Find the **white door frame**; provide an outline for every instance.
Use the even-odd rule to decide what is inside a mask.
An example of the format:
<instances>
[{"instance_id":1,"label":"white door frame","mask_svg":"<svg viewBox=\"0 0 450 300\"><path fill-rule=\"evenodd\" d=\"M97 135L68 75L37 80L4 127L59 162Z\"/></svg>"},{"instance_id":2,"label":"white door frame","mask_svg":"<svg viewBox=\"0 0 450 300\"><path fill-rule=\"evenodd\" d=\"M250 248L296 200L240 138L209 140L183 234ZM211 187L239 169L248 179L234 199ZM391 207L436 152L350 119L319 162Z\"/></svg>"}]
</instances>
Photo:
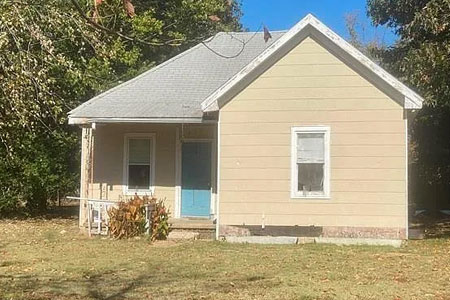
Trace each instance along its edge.
<instances>
[{"instance_id":1,"label":"white door frame","mask_svg":"<svg viewBox=\"0 0 450 300\"><path fill-rule=\"evenodd\" d=\"M175 170L175 194L174 217L177 218L181 218L181 207L182 171L182 142L201 142L210 143L211 147L211 169L210 171L211 181L210 194L211 192L210 201L210 216L214 216L216 211L215 203L216 195L216 150L215 138L188 138L180 139L180 131L178 127L176 133Z\"/></svg>"}]
</instances>

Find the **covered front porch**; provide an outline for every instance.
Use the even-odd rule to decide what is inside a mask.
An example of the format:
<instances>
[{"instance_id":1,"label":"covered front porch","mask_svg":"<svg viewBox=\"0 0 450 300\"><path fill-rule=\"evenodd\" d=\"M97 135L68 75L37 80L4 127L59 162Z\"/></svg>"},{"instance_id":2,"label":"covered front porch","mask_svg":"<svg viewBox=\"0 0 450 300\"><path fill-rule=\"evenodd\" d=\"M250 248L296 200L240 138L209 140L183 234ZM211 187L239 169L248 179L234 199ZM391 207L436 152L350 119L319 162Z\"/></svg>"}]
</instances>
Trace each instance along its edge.
<instances>
[{"instance_id":1,"label":"covered front porch","mask_svg":"<svg viewBox=\"0 0 450 300\"><path fill-rule=\"evenodd\" d=\"M93 123L82 126L82 149L81 172L80 205L80 227L86 228L92 219L90 202L95 201L119 202L131 200L136 194L142 196L147 195L163 200L170 211L172 218L182 221L192 219L204 220L211 224L216 219L217 211L216 207L217 149L217 124L212 122L197 124L163 123Z\"/></svg>"}]
</instances>

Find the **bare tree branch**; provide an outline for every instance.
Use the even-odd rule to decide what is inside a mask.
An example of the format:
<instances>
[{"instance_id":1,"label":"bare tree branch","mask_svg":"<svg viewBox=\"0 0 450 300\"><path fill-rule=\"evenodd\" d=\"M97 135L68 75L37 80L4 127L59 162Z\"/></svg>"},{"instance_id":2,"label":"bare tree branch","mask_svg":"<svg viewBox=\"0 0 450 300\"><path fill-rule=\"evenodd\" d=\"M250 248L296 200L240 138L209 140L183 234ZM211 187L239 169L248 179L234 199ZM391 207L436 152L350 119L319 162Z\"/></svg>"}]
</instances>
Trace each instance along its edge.
<instances>
[{"instance_id":1,"label":"bare tree branch","mask_svg":"<svg viewBox=\"0 0 450 300\"><path fill-rule=\"evenodd\" d=\"M84 11L76 0L70 0L78 12L81 17L86 20L89 25L99 30L101 30L110 34L115 35L123 39L133 42L137 42L145 45L152 46L179 46L185 39L173 39L168 41L162 42L150 42L137 38L128 36L116 31L110 29L99 24L95 22L85 15Z\"/></svg>"}]
</instances>

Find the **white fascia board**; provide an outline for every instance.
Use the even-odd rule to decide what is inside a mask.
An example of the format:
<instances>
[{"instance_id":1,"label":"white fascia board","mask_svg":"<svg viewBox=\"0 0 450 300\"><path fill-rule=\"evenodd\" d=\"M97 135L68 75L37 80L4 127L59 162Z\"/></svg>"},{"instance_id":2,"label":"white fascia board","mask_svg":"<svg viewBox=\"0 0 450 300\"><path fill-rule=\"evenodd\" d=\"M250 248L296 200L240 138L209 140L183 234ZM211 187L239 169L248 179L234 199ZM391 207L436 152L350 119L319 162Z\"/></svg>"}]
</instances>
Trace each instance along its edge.
<instances>
[{"instance_id":1,"label":"white fascia board","mask_svg":"<svg viewBox=\"0 0 450 300\"><path fill-rule=\"evenodd\" d=\"M200 118L90 118L70 117L69 115L69 119L68 123L72 125L79 125L97 123L163 123L174 124L185 123L189 124L208 123L217 123L213 120L204 120Z\"/></svg>"},{"instance_id":2,"label":"white fascia board","mask_svg":"<svg viewBox=\"0 0 450 300\"><path fill-rule=\"evenodd\" d=\"M71 125L77 125L88 124L90 123L88 118L74 118L69 116L68 120L68 124Z\"/></svg>"},{"instance_id":3,"label":"white fascia board","mask_svg":"<svg viewBox=\"0 0 450 300\"><path fill-rule=\"evenodd\" d=\"M307 29L309 25L326 38L331 41L334 46L343 51L370 71L371 75L380 79L387 84L400 93L405 97L402 104L405 109L420 109L424 100L423 98L375 63L362 53L334 32L311 14L309 14L293 27L285 34L239 72L206 99L202 103L202 110L205 112L217 111L220 107L221 100L232 90L238 86L240 82L255 70L259 66L264 62L272 57L274 53L287 44L291 40Z\"/></svg>"},{"instance_id":4,"label":"white fascia board","mask_svg":"<svg viewBox=\"0 0 450 300\"><path fill-rule=\"evenodd\" d=\"M405 95L404 106L405 109L420 109L422 108L423 98L422 99L419 95L419 98L411 97L411 98Z\"/></svg>"}]
</instances>

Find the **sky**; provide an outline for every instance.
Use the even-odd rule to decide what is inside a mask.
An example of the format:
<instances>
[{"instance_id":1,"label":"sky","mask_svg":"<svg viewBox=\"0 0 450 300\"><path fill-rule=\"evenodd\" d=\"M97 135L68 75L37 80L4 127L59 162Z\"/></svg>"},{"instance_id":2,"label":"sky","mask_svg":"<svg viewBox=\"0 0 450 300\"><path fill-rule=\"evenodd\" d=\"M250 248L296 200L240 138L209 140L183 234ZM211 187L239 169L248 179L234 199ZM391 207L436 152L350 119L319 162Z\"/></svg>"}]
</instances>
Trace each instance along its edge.
<instances>
[{"instance_id":1,"label":"sky","mask_svg":"<svg viewBox=\"0 0 450 300\"><path fill-rule=\"evenodd\" d=\"M326 25L343 37L347 39L349 35L346 29L345 16L350 13L358 15L358 21L357 30L360 34L361 39L365 42L371 41L374 39L383 44L390 45L396 40L396 36L390 29L383 27L375 28L366 14L366 0L242 0L242 9L244 14L242 20L243 26L251 31L255 31L261 28L261 24L264 24L268 29L273 31L289 29L309 13L313 14Z\"/></svg>"}]
</instances>

